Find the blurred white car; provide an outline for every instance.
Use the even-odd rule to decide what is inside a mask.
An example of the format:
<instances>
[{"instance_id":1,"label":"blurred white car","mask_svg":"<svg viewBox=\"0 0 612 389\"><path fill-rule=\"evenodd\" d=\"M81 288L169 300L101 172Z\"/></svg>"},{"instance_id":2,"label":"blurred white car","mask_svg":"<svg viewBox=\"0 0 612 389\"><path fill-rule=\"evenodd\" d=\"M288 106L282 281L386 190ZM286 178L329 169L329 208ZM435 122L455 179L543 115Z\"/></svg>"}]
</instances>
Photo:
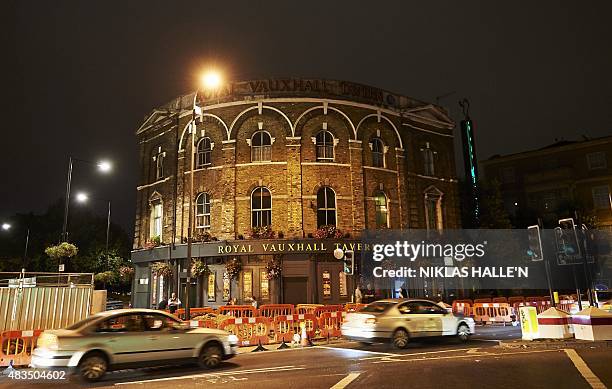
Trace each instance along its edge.
<instances>
[{"instance_id":1,"label":"blurred white car","mask_svg":"<svg viewBox=\"0 0 612 389\"><path fill-rule=\"evenodd\" d=\"M188 362L196 362L203 368L215 368L224 360L233 357L237 351L238 338L224 331L214 329L200 328L190 329L186 323L180 321L175 317L162 311L146 309L122 309L98 313L65 329L44 331L38 339L36 347L32 355L31 366L37 368L68 368L77 372L86 381L97 381L109 370L131 367L140 367Z\"/></svg>"},{"instance_id":2,"label":"blurred white car","mask_svg":"<svg viewBox=\"0 0 612 389\"><path fill-rule=\"evenodd\" d=\"M456 315L432 301L417 299L388 299L373 302L356 313L349 313L341 328L342 334L346 338L364 343L373 343L379 341L391 341L396 348L406 348L411 338L442 336L455 336L463 342L467 342L475 329L475 324L472 318Z\"/></svg>"}]
</instances>

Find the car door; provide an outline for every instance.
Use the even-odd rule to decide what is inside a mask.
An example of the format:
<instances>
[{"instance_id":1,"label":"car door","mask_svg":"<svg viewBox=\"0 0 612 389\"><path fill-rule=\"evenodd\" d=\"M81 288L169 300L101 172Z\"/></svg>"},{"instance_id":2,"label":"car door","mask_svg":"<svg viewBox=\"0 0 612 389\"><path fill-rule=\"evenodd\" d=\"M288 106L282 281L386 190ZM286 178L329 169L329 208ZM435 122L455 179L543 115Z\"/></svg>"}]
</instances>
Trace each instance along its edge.
<instances>
[{"instance_id":1,"label":"car door","mask_svg":"<svg viewBox=\"0 0 612 389\"><path fill-rule=\"evenodd\" d=\"M145 341L150 344L150 358L156 360L174 360L192 357L195 344L192 339L190 340L186 330L181 328L179 322L163 314L151 313L146 313L142 315L147 336Z\"/></svg>"},{"instance_id":2,"label":"car door","mask_svg":"<svg viewBox=\"0 0 612 389\"><path fill-rule=\"evenodd\" d=\"M105 320L96 327L96 343L102 343L106 349L112 353L112 364L119 364L139 362L148 358L150 344L143 341L146 335L142 319L139 314L117 314Z\"/></svg>"},{"instance_id":3,"label":"car door","mask_svg":"<svg viewBox=\"0 0 612 389\"><path fill-rule=\"evenodd\" d=\"M441 336L443 333L443 324L446 311L435 303L428 301L417 301L417 313L422 319L424 335L422 336Z\"/></svg>"},{"instance_id":4,"label":"car door","mask_svg":"<svg viewBox=\"0 0 612 389\"><path fill-rule=\"evenodd\" d=\"M412 337L416 337L427 336L427 317L422 314L421 309L421 304L416 301L411 301L409 302L403 303L398 306L398 310L400 314L398 325L407 329Z\"/></svg>"}]
</instances>

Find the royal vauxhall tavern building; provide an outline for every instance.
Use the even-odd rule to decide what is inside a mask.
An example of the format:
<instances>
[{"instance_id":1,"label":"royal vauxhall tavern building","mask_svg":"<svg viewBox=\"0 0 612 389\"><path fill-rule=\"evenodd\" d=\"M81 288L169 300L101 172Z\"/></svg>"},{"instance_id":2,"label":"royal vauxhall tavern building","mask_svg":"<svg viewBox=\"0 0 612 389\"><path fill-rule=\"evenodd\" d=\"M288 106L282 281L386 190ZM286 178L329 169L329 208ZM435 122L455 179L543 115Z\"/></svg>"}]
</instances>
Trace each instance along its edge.
<instances>
[{"instance_id":1,"label":"royal vauxhall tavern building","mask_svg":"<svg viewBox=\"0 0 612 389\"><path fill-rule=\"evenodd\" d=\"M136 133L139 146L140 170L132 260L135 266L133 301L135 307L154 307L164 296L176 291L183 302L187 277L187 243L190 213L193 221L192 270L190 293L191 306L220 306L235 298L240 305L254 296L259 303L339 303L351 300L356 283L367 281L343 273L343 261L335 259L333 249L354 250L357 264L360 254L368 248L359 241L363 231L369 229L440 229L461 227L453 148L453 122L441 107L372 87L349 82L312 79L273 79L230 83L212 93L200 92L180 97L152 111Z\"/></svg>"}]
</instances>

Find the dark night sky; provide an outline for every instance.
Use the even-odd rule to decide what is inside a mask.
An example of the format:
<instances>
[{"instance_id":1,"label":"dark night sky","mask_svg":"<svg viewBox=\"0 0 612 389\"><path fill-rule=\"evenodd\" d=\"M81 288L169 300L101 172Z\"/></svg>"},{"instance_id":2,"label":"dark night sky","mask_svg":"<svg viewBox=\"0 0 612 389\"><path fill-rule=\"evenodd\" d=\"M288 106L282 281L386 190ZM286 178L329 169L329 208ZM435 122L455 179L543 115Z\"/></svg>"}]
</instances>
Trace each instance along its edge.
<instances>
[{"instance_id":1,"label":"dark night sky","mask_svg":"<svg viewBox=\"0 0 612 389\"><path fill-rule=\"evenodd\" d=\"M107 178L91 173L87 165L75 166L74 187L114 201L115 219L131 231L137 179L137 152L134 132L150 109L194 88L198 71L204 64L217 64L232 80L284 76L341 79L369 84L430 102L451 91L458 92L442 101L459 120L458 98L470 98L479 158L544 146L556 138L577 139L583 134L594 137L612 134L612 2L541 1L507 2L477 1L399 1L395 2L303 1L5 1L1 5L5 28L12 29L5 37L3 62L13 67L3 85L2 152L0 156L0 220L16 212L43 211L52 200L63 196L68 155L86 159L109 158L115 162L115 173ZM104 204L93 204L97 212L104 214Z\"/></svg>"}]
</instances>

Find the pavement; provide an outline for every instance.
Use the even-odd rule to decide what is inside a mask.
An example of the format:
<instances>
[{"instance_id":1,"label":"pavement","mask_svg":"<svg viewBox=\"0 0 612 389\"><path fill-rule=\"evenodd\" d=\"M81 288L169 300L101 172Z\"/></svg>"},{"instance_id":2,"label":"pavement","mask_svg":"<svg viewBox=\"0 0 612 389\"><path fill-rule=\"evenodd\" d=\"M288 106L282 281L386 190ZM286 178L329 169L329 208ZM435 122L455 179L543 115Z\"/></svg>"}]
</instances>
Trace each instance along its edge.
<instances>
[{"instance_id":1,"label":"pavement","mask_svg":"<svg viewBox=\"0 0 612 389\"><path fill-rule=\"evenodd\" d=\"M612 387L612 348L599 348L522 350L499 347L500 340L510 340L520 338L520 329L516 327L479 327L470 342L463 344L454 339L441 338L411 343L406 350L397 350L386 344L363 346L355 342L342 341L319 344L314 347L250 353L247 347L237 356L214 371L204 371L192 366L167 367L118 371L108 374L103 381L88 387L105 388L171 388L176 389L198 387L257 388L363 388L367 387L386 388L414 387L419 388L464 387L509 388L599 388ZM21 388L63 388L78 388L86 386L76 380L52 381L21 381L9 380L5 377L0 382L0 387Z\"/></svg>"}]
</instances>

